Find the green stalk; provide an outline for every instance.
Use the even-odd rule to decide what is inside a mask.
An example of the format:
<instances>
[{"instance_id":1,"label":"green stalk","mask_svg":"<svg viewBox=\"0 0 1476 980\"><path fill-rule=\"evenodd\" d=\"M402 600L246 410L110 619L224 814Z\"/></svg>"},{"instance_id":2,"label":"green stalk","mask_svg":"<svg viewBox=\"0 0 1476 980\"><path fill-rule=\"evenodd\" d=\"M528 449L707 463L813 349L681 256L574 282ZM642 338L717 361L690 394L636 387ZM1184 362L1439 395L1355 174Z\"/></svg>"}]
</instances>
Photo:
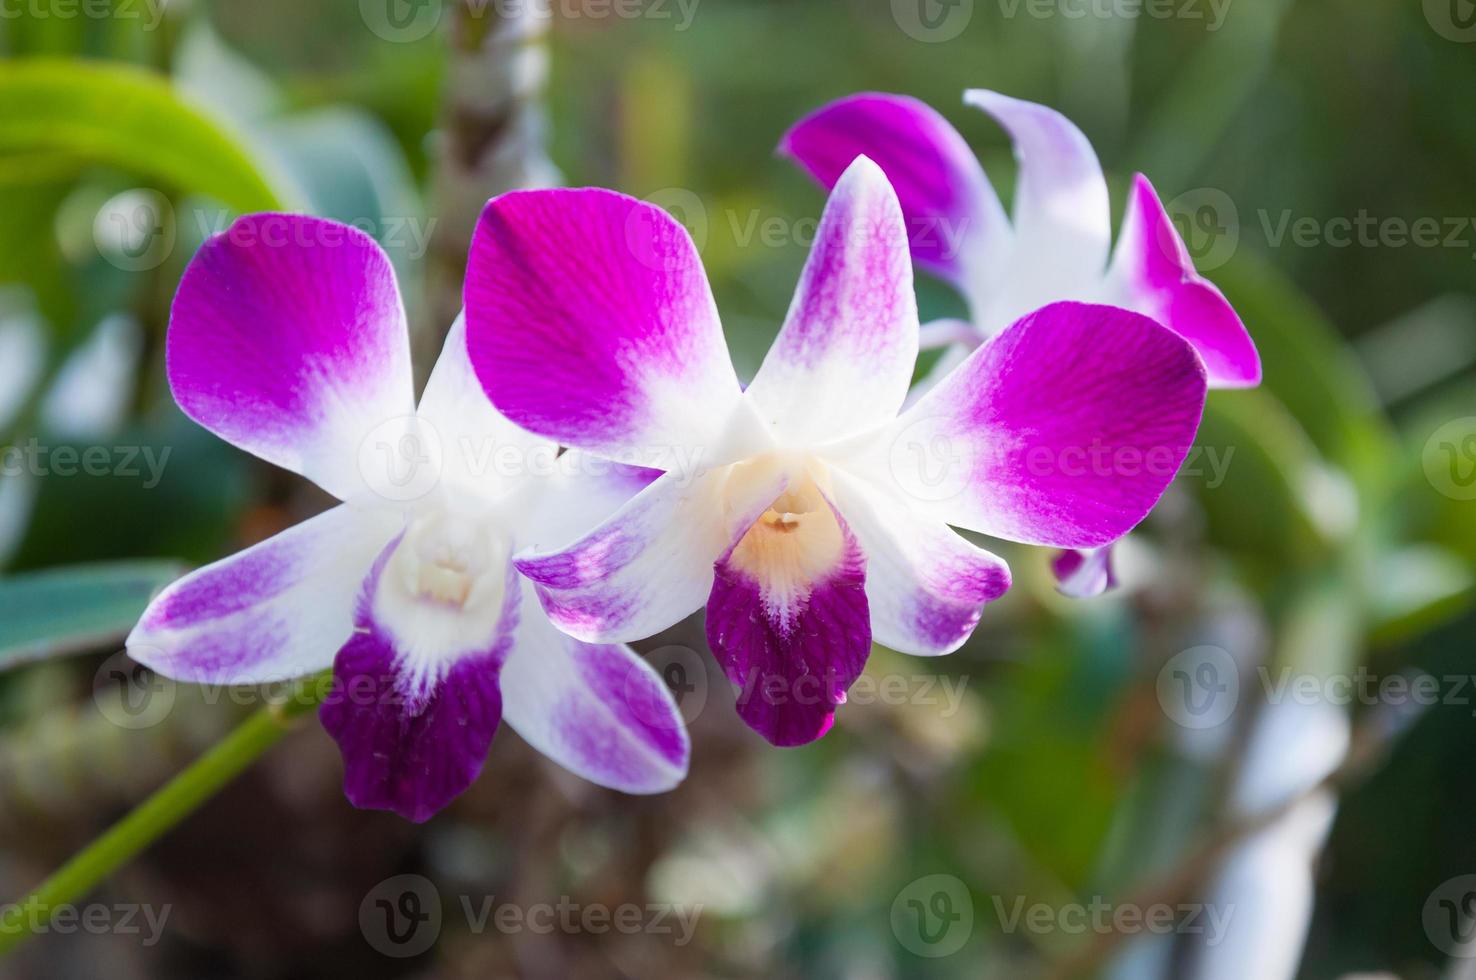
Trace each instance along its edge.
<instances>
[{"instance_id":1,"label":"green stalk","mask_svg":"<svg viewBox=\"0 0 1476 980\"><path fill-rule=\"evenodd\" d=\"M25 897L0 911L0 956L4 956L35 933L42 932L56 911L85 897L98 885L231 782L289 731L295 721L321 702L331 688L331 673L296 683L288 700L259 709L226 737L67 862Z\"/></svg>"}]
</instances>

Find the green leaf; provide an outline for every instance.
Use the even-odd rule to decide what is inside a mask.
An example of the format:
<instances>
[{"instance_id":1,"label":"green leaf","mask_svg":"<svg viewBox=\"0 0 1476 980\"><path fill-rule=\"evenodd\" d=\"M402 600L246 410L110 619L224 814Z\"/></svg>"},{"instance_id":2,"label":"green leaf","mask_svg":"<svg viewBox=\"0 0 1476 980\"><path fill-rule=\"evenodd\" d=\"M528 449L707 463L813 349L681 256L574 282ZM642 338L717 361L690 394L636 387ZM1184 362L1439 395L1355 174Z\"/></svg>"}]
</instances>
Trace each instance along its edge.
<instances>
[{"instance_id":1,"label":"green leaf","mask_svg":"<svg viewBox=\"0 0 1476 980\"><path fill-rule=\"evenodd\" d=\"M1383 557L1371 576L1371 612L1374 630L1372 643L1385 647L1414 639L1463 613L1470 605L1476 580L1470 567L1458 556L1438 546L1421 544L1410 546Z\"/></svg>"},{"instance_id":2,"label":"green leaf","mask_svg":"<svg viewBox=\"0 0 1476 980\"><path fill-rule=\"evenodd\" d=\"M118 167L159 181L179 190L206 194L241 212L280 209L286 205L270 184L259 162L216 120L194 106L161 77L130 66L58 59L29 59L0 64L0 103L7 107L0 115L0 154L65 154L84 162Z\"/></svg>"},{"instance_id":3,"label":"green leaf","mask_svg":"<svg viewBox=\"0 0 1476 980\"><path fill-rule=\"evenodd\" d=\"M0 670L44 658L86 651L121 639L130 630L156 592L181 574L183 566L166 560L143 560L56 568L0 579L0 621L6 629L0 640Z\"/></svg>"},{"instance_id":4,"label":"green leaf","mask_svg":"<svg viewBox=\"0 0 1476 980\"><path fill-rule=\"evenodd\" d=\"M1210 481L1192 484L1204 508L1213 542L1257 568L1259 581L1270 582L1276 575L1295 568L1308 568L1326 555L1328 524L1338 525L1337 512L1347 508L1325 484L1337 479L1321 462L1314 446L1285 405L1264 389L1216 393L1210 398L1196 442L1206 457L1213 450L1223 461L1223 482L1216 486Z\"/></svg>"},{"instance_id":5,"label":"green leaf","mask_svg":"<svg viewBox=\"0 0 1476 980\"><path fill-rule=\"evenodd\" d=\"M1362 489L1382 490L1398 457L1398 442L1369 379L1351 349L1318 309L1299 289L1269 265L1246 254L1213 275L1237 309L1257 343L1264 369L1264 387L1283 403L1328 461L1348 472Z\"/></svg>"}]
</instances>

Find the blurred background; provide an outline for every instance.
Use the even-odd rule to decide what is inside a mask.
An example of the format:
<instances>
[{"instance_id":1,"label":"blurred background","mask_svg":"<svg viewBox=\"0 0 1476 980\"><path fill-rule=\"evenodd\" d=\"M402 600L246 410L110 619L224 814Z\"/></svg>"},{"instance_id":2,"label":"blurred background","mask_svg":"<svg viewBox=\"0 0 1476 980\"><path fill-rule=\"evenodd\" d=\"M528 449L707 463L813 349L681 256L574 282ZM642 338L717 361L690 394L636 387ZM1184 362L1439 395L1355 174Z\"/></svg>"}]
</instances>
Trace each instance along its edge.
<instances>
[{"instance_id":1,"label":"blurred background","mask_svg":"<svg viewBox=\"0 0 1476 980\"><path fill-rule=\"evenodd\" d=\"M1017 581L961 652L933 662L878 650L830 736L804 749L774 750L741 724L694 622L641 645L677 692L694 734L692 776L669 796L627 799L568 777L502 729L479 784L424 827L346 804L336 750L313 719L49 931L0 964L0 975L37 978L748 977L1476 978L1476 618L1471 607L1476 531L1476 116L1457 94L1476 91L1476 8L1467 0L650 0L367 0L329 4L139 0L0 1L0 422L0 899L17 897L213 742L260 701L154 679L117 651L149 595L182 571L259 540L323 508L327 498L193 427L174 407L163 375L163 332L178 275L202 240L246 210L299 209L357 224L381 240L398 265L420 354L433 353L455 313L470 224L487 197L517 185L602 184L659 202L686 223L701 247L740 372L753 372L785 312L824 196L772 149L790 122L826 101L861 89L912 93L942 110L974 146L1007 201L1015 171L1003 133L959 101L964 87L988 87L1060 108L1087 132L1107 169L1117 218L1133 171L1152 177L1204 272L1228 293L1257 341L1266 367L1260 390L1211 393L1198 449L1162 505L1119 552L1120 590L1087 602L1056 594L1044 551L1004 547ZM962 312L946 286L922 280L923 319Z\"/></svg>"}]
</instances>

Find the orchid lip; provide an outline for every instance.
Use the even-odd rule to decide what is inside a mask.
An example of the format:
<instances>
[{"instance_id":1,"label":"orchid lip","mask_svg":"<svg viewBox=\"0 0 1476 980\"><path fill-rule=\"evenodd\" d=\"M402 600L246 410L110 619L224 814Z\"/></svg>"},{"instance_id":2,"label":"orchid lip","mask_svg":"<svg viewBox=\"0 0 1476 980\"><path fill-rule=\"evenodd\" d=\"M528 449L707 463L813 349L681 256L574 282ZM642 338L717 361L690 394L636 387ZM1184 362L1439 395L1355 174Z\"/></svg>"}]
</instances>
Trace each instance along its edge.
<instances>
[{"instance_id":1,"label":"orchid lip","mask_svg":"<svg viewBox=\"0 0 1476 980\"><path fill-rule=\"evenodd\" d=\"M407 516L405 529L390 554L374 595L375 616L401 649L405 666L414 675L411 690L424 691L441 680L458 659L483 650L488 637L496 633L511 585L510 562L514 541L492 511L474 499L442 492L416 506Z\"/></svg>"}]
</instances>

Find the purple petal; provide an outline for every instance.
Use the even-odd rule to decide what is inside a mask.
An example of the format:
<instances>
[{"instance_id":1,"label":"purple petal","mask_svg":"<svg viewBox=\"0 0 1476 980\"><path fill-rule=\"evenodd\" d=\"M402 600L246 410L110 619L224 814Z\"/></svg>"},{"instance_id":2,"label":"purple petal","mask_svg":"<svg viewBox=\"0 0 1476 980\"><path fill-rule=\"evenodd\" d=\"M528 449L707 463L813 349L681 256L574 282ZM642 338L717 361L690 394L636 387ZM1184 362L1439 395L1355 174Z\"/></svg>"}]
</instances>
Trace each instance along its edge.
<instances>
[{"instance_id":1,"label":"purple petal","mask_svg":"<svg viewBox=\"0 0 1476 980\"><path fill-rule=\"evenodd\" d=\"M1073 598L1089 598L1099 596L1118 584L1112 566L1112 546L1108 545L1101 548L1082 550L1068 550L1060 552L1052 558L1052 570L1058 581L1058 592Z\"/></svg>"},{"instance_id":2,"label":"purple petal","mask_svg":"<svg viewBox=\"0 0 1476 980\"><path fill-rule=\"evenodd\" d=\"M784 326L746 394L754 408L787 445L816 444L892 420L906 396L917 358L919 326L904 226L897 199L880 168L864 157L857 159L837 183L820 222L815 241Z\"/></svg>"},{"instance_id":3,"label":"purple petal","mask_svg":"<svg viewBox=\"0 0 1476 980\"><path fill-rule=\"evenodd\" d=\"M1012 234L998 199L969 145L941 115L921 101L903 96L867 92L832 102L799 121L784 137L778 149L805 167L825 188L832 188L857 156L866 155L886 173L900 201L915 262L967 291L978 272L996 266L1004 254Z\"/></svg>"},{"instance_id":4,"label":"purple petal","mask_svg":"<svg viewBox=\"0 0 1476 980\"><path fill-rule=\"evenodd\" d=\"M817 504L801 513L803 524L787 529L777 523L794 517L780 501L716 563L716 574L707 605L706 632L711 648L730 681L739 687L737 706L740 717L775 746L804 745L824 735L832 725L834 712L864 668L872 644L867 598L865 561L860 547L841 516L815 493Z\"/></svg>"},{"instance_id":5,"label":"purple petal","mask_svg":"<svg viewBox=\"0 0 1476 980\"><path fill-rule=\"evenodd\" d=\"M568 547L551 553L526 552L517 557L517 568L535 583L542 606L559 629L587 643L621 642L647 637L677 622L700 607L712 587L713 564L748 525L733 528L724 514L751 522L783 489L788 476L778 471L749 481L725 480L722 473L708 475L693 482L677 473L665 474L599 526Z\"/></svg>"},{"instance_id":6,"label":"purple petal","mask_svg":"<svg viewBox=\"0 0 1476 980\"><path fill-rule=\"evenodd\" d=\"M1242 321L1217 287L1197 274L1191 256L1148 179L1136 174L1110 276L1110 285L1123 293L1124 305L1159 321L1185 338L1205 361L1210 387L1223 388L1251 387L1260 383L1261 367L1258 352Z\"/></svg>"},{"instance_id":7,"label":"purple petal","mask_svg":"<svg viewBox=\"0 0 1476 980\"><path fill-rule=\"evenodd\" d=\"M352 631L358 586L380 550L399 528L397 519L340 505L235 555L198 570L171 584L151 602L127 641L128 655L159 673L180 681L219 684L249 684L283 680L325 669Z\"/></svg>"},{"instance_id":8,"label":"purple petal","mask_svg":"<svg viewBox=\"0 0 1476 980\"><path fill-rule=\"evenodd\" d=\"M949 653L961 646L975 628L986 604L1000 598L1012 584L1009 568L1002 559L972 544L937 518L916 516L904 502L841 471L832 474L836 507L843 513L866 558L866 590L875 642L910 655L931 656Z\"/></svg>"},{"instance_id":9,"label":"purple petal","mask_svg":"<svg viewBox=\"0 0 1476 980\"><path fill-rule=\"evenodd\" d=\"M492 200L483 213L470 252L465 291L470 356L483 387L502 413L528 430L573 446L613 456L631 448L710 447L720 435L741 396L702 265L687 231L661 209L607 190L581 189L513 192Z\"/></svg>"},{"instance_id":10,"label":"purple petal","mask_svg":"<svg viewBox=\"0 0 1476 980\"><path fill-rule=\"evenodd\" d=\"M1066 117L1047 107L985 90L966 91L965 102L990 113L1011 136L1020 169L1014 196L1014 249L1008 283L1013 308L1027 310L1061 298L1080 295L1084 285L1097 282L1105 269L1111 235L1109 195L1098 159L1085 135Z\"/></svg>"},{"instance_id":11,"label":"purple petal","mask_svg":"<svg viewBox=\"0 0 1476 980\"><path fill-rule=\"evenodd\" d=\"M1021 320L982 347L900 418L883 452L922 446L941 456L942 477L910 472L905 457L893 456L891 474L918 507L960 527L1011 540L1064 548L1095 548L1118 539L1144 518L1174 477L1195 438L1206 394L1204 367L1191 347L1175 334L1145 316L1114 307L1058 302Z\"/></svg>"},{"instance_id":12,"label":"purple petal","mask_svg":"<svg viewBox=\"0 0 1476 980\"><path fill-rule=\"evenodd\" d=\"M264 459L304 475L344 500L364 487L357 465L360 445L377 424L411 413L413 394L406 321L392 267L375 241L354 228L300 215L258 214L237 218L229 230L206 241L187 267L174 301L167 343L168 374L175 398L187 415L224 439Z\"/></svg>"},{"instance_id":13,"label":"purple petal","mask_svg":"<svg viewBox=\"0 0 1476 980\"><path fill-rule=\"evenodd\" d=\"M518 618L519 589L510 587L495 627L474 652L459 651L454 657L433 657L418 648L424 637L407 637L387 625L376 611L381 577L398 540L385 549L360 591L354 633L334 659L334 687L319 712L323 727L338 744L345 763L344 792L352 804L358 808L390 810L411 821L423 823L471 785L480 772L503 710L498 676L512 645Z\"/></svg>"},{"instance_id":14,"label":"purple petal","mask_svg":"<svg viewBox=\"0 0 1476 980\"><path fill-rule=\"evenodd\" d=\"M529 594L524 603L514 648L502 671L506 721L533 747L576 774L598 784L631 793L654 793L669 790L680 782L688 770L690 747L683 719L668 689L650 665L626 646L584 644L560 632L543 616Z\"/></svg>"}]
</instances>

